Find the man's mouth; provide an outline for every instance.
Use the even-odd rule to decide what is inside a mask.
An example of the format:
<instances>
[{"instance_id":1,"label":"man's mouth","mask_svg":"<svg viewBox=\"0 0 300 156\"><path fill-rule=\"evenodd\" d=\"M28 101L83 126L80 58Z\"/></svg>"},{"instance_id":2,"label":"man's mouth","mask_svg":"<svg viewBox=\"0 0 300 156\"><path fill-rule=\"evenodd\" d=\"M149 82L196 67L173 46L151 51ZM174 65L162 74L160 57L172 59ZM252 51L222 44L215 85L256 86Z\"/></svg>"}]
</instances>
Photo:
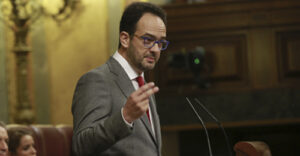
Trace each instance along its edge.
<instances>
[{"instance_id":1,"label":"man's mouth","mask_svg":"<svg viewBox=\"0 0 300 156\"><path fill-rule=\"evenodd\" d=\"M0 151L0 156L6 156L7 152L5 151Z\"/></svg>"},{"instance_id":2,"label":"man's mouth","mask_svg":"<svg viewBox=\"0 0 300 156\"><path fill-rule=\"evenodd\" d=\"M147 56L145 57L147 61L147 62L154 63L155 61L155 57L151 56Z\"/></svg>"}]
</instances>

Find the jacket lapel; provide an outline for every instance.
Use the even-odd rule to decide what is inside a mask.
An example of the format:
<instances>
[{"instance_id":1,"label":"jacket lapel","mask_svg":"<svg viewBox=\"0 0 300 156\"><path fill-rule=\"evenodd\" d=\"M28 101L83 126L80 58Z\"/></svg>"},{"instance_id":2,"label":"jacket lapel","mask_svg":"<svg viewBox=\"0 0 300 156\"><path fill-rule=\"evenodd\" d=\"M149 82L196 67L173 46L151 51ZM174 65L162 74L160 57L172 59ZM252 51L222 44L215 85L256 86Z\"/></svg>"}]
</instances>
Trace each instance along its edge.
<instances>
[{"instance_id":1,"label":"jacket lapel","mask_svg":"<svg viewBox=\"0 0 300 156\"><path fill-rule=\"evenodd\" d=\"M135 90L131 82L131 81L126 73L122 67L115 59L111 57L107 63L112 73L116 75L115 76L114 79L117 84L120 88L124 95L128 98L132 92L136 91Z\"/></svg>"},{"instance_id":2,"label":"jacket lapel","mask_svg":"<svg viewBox=\"0 0 300 156\"><path fill-rule=\"evenodd\" d=\"M154 126L155 134L155 138L158 148L159 149L161 142L160 138L161 138L160 122L159 119L157 112L157 110L154 96L151 96L150 99L151 114L152 116L152 123Z\"/></svg>"},{"instance_id":3,"label":"jacket lapel","mask_svg":"<svg viewBox=\"0 0 300 156\"><path fill-rule=\"evenodd\" d=\"M127 74L119 63L112 57L111 56L107 63L112 73L115 74L115 81L120 88L123 93L126 97L127 98L129 97L131 93L135 91L134 87L132 84L132 83ZM157 114L152 112L157 110L156 109L152 96L151 95L149 102L149 103L151 110L153 122L155 131L156 137L160 137L160 132L158 132L158 128L160 129L159 125L157 121L158 117L155 115ZM146 113L140 118L140 119L145 126L147 130L150 134L155 143L157 144L157 138L155 138L150 124L147 116Z\"/></svg>"}]
</instances>

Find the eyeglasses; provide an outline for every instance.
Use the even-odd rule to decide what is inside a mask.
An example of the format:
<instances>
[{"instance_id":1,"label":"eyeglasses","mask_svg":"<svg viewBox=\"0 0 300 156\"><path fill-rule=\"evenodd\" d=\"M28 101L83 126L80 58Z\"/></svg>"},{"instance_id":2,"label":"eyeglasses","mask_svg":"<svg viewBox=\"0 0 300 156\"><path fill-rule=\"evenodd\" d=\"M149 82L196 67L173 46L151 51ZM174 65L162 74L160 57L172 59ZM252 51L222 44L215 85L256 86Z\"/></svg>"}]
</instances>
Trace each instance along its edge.
<instances>
[{"instance_id":1,"label":"eyeglasses","mask_svg":"<svg viewBox=\"0 0 300 156\"><path fill-rule=\"evenodd\" d=\"M144 46L145 48L149 48L149 49L151 48L157 43L160 50L162 51L167 49L169 42L169 41L163 39L161 40L156 40L153 38L145 36L138 36L135 34L133 35L139 38L144 40Z\"/></svg>"}]
</instances>

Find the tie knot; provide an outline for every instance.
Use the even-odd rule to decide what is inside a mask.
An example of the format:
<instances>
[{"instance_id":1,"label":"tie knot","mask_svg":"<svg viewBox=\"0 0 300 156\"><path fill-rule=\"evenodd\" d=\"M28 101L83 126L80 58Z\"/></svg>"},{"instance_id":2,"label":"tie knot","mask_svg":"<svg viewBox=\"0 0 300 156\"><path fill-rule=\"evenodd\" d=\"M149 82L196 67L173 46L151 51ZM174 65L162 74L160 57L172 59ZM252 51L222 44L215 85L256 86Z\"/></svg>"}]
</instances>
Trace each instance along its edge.
<instances>
[{"instance_id":1,"label":"tie knot","mask_svg":"<svg viewBox=\"0 0 300 156\"><path fill-rule=\"evenodd\" d=\"M140 88L142 86L144 85L144 80L142 76L138 76L136 79Z\"/></svg>"}]
</instances>

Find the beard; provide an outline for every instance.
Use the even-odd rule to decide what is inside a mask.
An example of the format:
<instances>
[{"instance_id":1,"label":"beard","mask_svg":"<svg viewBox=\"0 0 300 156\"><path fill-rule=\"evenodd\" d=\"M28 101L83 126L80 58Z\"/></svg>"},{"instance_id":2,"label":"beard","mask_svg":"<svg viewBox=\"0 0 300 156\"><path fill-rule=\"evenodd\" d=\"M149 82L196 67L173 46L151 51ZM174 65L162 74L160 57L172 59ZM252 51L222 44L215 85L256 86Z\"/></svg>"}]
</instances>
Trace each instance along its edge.
<instances>
[{"instance_id":1,"label":"beard","mask_svg":"<svg viewBox=\"0 0 300 156\"><path fill-rule=\"evenodd\" d=\"M130 61L129 63L135 68L136 68L141 71L146 71L150 70L154 68L156 63L158 59L158 57L155 53L148 51L150 52L140 52L132 45L131 45L128 50L128 54L127 54ZM148 60L148 58L151 58L151 61Z\"/></svg>"}]
</instances>

